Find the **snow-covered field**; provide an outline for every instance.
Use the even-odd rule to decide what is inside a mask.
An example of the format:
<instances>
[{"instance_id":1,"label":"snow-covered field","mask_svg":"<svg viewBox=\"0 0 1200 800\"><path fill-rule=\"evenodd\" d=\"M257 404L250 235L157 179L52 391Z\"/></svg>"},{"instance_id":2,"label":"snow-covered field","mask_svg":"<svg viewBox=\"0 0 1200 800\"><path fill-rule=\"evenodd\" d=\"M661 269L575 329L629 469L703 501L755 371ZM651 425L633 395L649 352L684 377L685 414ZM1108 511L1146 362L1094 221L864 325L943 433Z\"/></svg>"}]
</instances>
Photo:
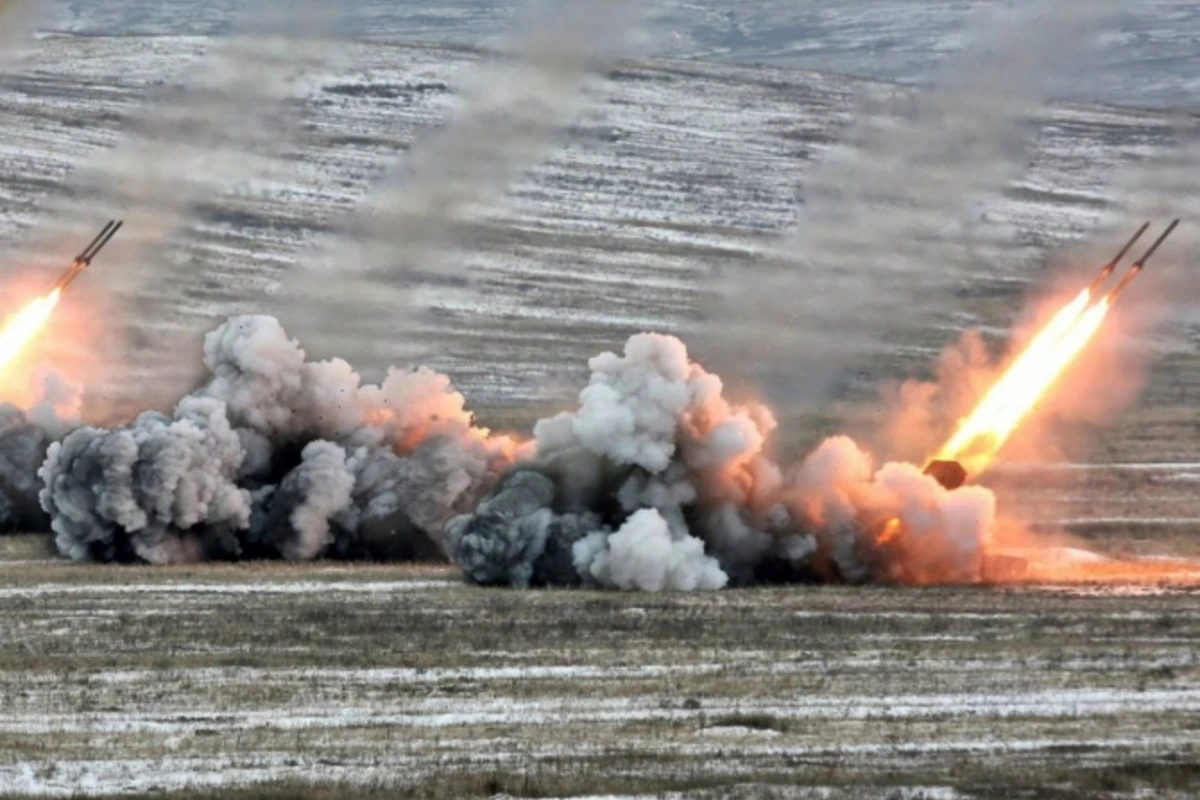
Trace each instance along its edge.
<instances>
[{"instance_id":1,"label":"snow-covered field","mask_svg":"<svg viewBox=\"0 0 1200 800\"><path fill-rule=\"evenodd\" d=\"M945 57L963 48L970 31L987 26L987 15L1013 5L1005 0L831 0L757 0L752 4L731 0L657 0L643 4L649 15L647 54L765 63L909 81L925 81L934 76ZM1200 10L1190 0L1147 0L1121 6L1101 65L1075 86L1063 86L1063 92L1087 99L1142 105L1193 104L1200 96L1200 51L1196 46L1196 32L1200 27ZM346 4L340 32L382 39L474 42L506 30L519 3L508 0L357 0ZM50 28L81 34L221 33L230 27L231 11L254 7L254 0L221 0L199 4L185 0L73 0L47 24Z\"/></svg>"},{"instance_id":2,"label":"snow-covered field","mask_svg":"<svg viewBox=\"0 0 1200 800\"><path fill-rule=\"evenodd\" d=\"M448 569L363 567L358 569L214 566L177 571L27 564L0 562L0 641L0 791L37 796L267 786L283 797L305 784L339 784L368 792L420 787L426 796L642 794L691 790L705 796L760 796L772 786L793 786L783 797L917 797L919 787L936 787L948 797L995 797L997 792L1062 787L1157 787L1164 797L1186 777L1200 706L1196 593L1182 590L1117 596L1100 592L780 588L707 595L644 596L572 592L520 593L480 590L459 583Z\"/></svg>"},{"instance_id":3,"label":"snow-covered field","mask_svg":"<svg viewBox=\"0 0 1200 800\"><path fill-rule=\"evenodd\" d=\"M218 565L170 570L67 566L20 538L0 541L0 794L58 796L271 786L267 797L299 797L315 782L377 798L419 786L427 797L493 796L943 798L1118 794L1188 797L1199 781L1193 744L1200 721L1200 594L1163 586L1021 590L766 589L700 596L492 592L464 586L449 568ZM863 96L904 92L891 85L793 66L922 80L958 45L966 13L989 3L755 3L732 10L715 0L664 2L655 23L670 34L648 60L627 61L587 83L588 107L547 159L472 213L465 235L439 256L471 291L433 296L433 314L409 315L385 278L374 301L337 315L300 313L277 294L281 281L316 255L385 166L446 119L480 53L461 44L503 29L512 9L480 0L398 2L364 2L357 23L369 40L335 45L296 91L293 136L189 211L157 274L120 238L66 297L62 319L102 318L128 333L132 351L49 337L44 352L131 367L88 389L102 401L184 383L196 369L194 350L165 362L155 354L237 312L279 313L316 356L342 355L374 378L389 364L423 361L450 373L487 424L523 426L581 386L588 357L645 328L684 334L703 349L723 323L709 316L714 273L734 271L752 281L804 211L806 177L842 136ZM937 354L967 326L1001 336L1023 311L1022 293L1046 279L1045 264L1106 220L1123 198L1110 180L1138 160L1156 158L1193 118L1171 111L1060 103L1035 116L1025 165L980 218L979 248L956 248L912 277L921 313L873 340L825 407L778 404L786 446L798 446L875 414L880 382L927 373ZM48 211L69 202L88 207L76 177L141 123L145 100L193 74L240 3L77 1L67 3L18 70L0 77L0 239L17 255L47 227ZM1157 360L1140 403L1121 417L1079 428L1063 448L1096 464L999 470L988 478L1021 520L1104 540L1115 553L1196 555L1199 362L1194 351L1200 317L1186 316L1148 343ZM1093 97L1122 102L1185 103L1197 81L1194 4L1155 0L1134 12ZM713 365L734 383L758 377L746 359ZM34 266L5 257L4 280L26 280ZM95 223L128 210L95 207ZM338 297L335 283L313 308Z\"/></svg>"},{"instance_id":4,"label":"snow-covered field","mask_svg":"<svg viewBox=\"0 0 1200 800\"><path fill-rule=\"evenodd\" d=\"M100 301L129 332L134 355L116 349L106 356L115 364L135 363L176 336L196 336L232 312L276 312L315 354L343 356L374 377L388 365L422 361L449 372L477 409L559 401L579 387L587 358L642 329L711 334L705 311L715 271L752 270L797 221L807 173L849 122L858 93L890 89L835 75L679 61L626 64L589 84L590 107L550 158L512 186L503 200L475 210L465 242L439 256L450 272L469 276L471 291L432 297L433 314L413 314L396 303L396 287L337 315L295 313L273 295L281 276L315 259L322 235L362 198L373 179L417 137L442 121L475 52L451 47L363 43L338 45L327 69L312 73L294 114L301 121L297 140L197 207L164 254L161 274L149 263L133 271L120 238L68 297L62 314L84 315ZM1002 332L1023 309L1019 294L1042 274L1047 249L1078 239L1104 221L1117 195L1108 181L1124 166L1160 151L1173 137L1174 115L1125 109L1058 106L1046 111L1034 127L1028 168L987 211L985 249L953 249L914 281L944 288L914 295L924 311L911 325L885 332L848 372L857 391L928 369L938 352L968 325ZM0 121L7 135L0 151L0 238L18 246L37 237L47 209L79 196L72 170L115 144L157 82L179 80L212 42L202 37L53 37L42 39L26 70L0 81ZM1179 327L1150 392L1178 395L1196 386L1187 327ZM172 367L190 376L197 365L189 350L156 369L164 384ZM92 387L99 394L128 392L130 374L118 370L112 385ZM753 382L753 367L743 359L716 367ZM5 271L15 278L29 269L9 259ZM122 209L96 208L96 221ZM404 285L409 296L431 287Z\"/></svg>"}]
</instances>

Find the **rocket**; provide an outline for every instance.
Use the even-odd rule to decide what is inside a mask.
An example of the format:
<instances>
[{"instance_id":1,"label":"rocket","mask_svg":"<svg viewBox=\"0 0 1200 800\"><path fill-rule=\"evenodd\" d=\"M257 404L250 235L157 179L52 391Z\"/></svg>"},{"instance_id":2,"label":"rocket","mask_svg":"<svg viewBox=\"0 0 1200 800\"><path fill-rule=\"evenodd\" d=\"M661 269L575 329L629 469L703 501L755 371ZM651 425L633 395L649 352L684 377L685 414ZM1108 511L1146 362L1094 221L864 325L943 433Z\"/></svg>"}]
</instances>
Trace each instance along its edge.
<instances>
[{"instance_id":1,"label":"rocket","mask_svg":"<svg viewBox=\"0 0 1200 800\"><path fill-rule=\"evenodd\" d=\"M101 231L74 260L57 282L53 286L51 291L63 291L90 265L92 260L108 243L123 225L123 220L110 220Z\"/></svg>"},{"instance_id":2,"label":"rocket","mask_svg":"<svg viewBox=\"0 0 1200 800\"><path fill-rule=\"evenodd\" d=\"M1105 265L1100 272L1089 286L1089 293L1094 294L1109 276L1111 276L1121 261L1146 231L1150 226L1150 222L1147 221L1137 230L1133 236L1109 263Z\"/></svg>"},{"instance_id":3,"label":"rocket","mask_svg":"<svg viewBox=\"0 0 1200 800\"><path fill-rule=\"evenodd\" d=\"M947 490L957 489L967 481L969 474L963 465L958 461L945 459L937 459L928 463L922 472L932 477ZM1133 279L1143 270L1150 259L1178 226L1180 219L1174 219L1144 254L1133 263L1129 270L1103 300L1111 305L1126 288ZM1116 270L1120 263L1138 241L1150 227L1150 222L1145 222L1119 252L1100 271L1088 287L1089 296L1093 295Z\"/></svg>"},{"instance_id":4,"label":"rocket","mask_svg":"<svg viewBox=\"0 0 1200 800\"><path fill-rule=\"evenodd\" d=\"M1175 219L1143 255L1131 267L1115 288L1111 290L1107 297L1108 302L1112 303L1136 276L1144 269L1145 265L1158 249L1178 226L1180 219Z\"/></svg>"}]
</instances>

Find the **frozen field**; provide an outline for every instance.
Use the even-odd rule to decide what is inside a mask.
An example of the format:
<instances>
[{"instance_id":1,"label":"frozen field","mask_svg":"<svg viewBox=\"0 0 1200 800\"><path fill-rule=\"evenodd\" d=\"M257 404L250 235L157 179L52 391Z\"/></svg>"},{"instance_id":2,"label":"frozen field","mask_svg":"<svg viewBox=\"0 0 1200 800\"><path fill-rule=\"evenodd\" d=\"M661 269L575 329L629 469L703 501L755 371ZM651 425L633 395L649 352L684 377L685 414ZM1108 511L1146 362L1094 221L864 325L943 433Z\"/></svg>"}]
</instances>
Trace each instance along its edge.
<instances>
[{"instance_id":1,"label":"frozen field","mask_svg":"<svg viewBox=\"0 0 1200 800\"><path fill-rule=\"evenodd\" d=\"M844 77L771 68L660 61L624 65L588 87L594 104L550 158L513 186L502 202L475 209L463 251L443 254L446 266L471 276L471 291L434 302L434 315L413 315L394 303L396 286L334 319L295 314L283 319L314 354L343 356L375 378L387 364L422 361L449 372L477 409L559 402L579 387L588 357L643 329L693 334L706 330L704 311L714 270L744 270L749 281L769 248L796 223L810 167L841 134L860 92L893 90ZM441 122L474 51L450 47L363 43L340 46L313 75L294 113L301 122L298 138L244 180L203 201L170 242L161 276L132 286L120 240L99 266L69 297L64 313L82 314L110 288L122 299L111 316L130 330L135 363L173 337L198 335L232 312L280 312L272 295L280 278L299 263L310 263L321 236L364 195L371 180L422 132ZM989 210L983 249L953 248L912 282L939 288L912 294L925 305L909 325L883 332L851 370L850 393L861 399L883 380L921 374L964 326L1002 332L1022 309L1021 293L1042 276L1047 250L1077 239L1103 221L1115 198L1108 180L1133 160L1152 156L1170 141L1178 116L1137 110L1057 106L1035 122L1028 167ZM42 40L26 70L0 81L0 120L7 134L0 148L0 240L20 243L37 235L46 208L78 196L72 170L116 143L149 90L182 75L213 43L204 37L140 36L74 38L57 36ZM1186 320L1171 329L1147 397L1152 405L1187 403L1200 385ZM191 374L196 364L188 350L151 377L169 383L172 368ZM746 381L756 379L745 358L714 366ZM128 374L91 390L101 395L129 389ZM7 261L8 275L22 275L27 266ZM1136 461L1144 456L1125 450L1110 458ZM96 209L96 220L120 209Z\"/></svg>"},{"instance_id":2,"label":"frozen field","mask_svg":"<svg viewBox=\"0 0 1200 800\"><path fill-rule=\"evenodd\" d=\"M1033 797L1194 797L1200 786L1195 745L1200 724L1200 592L1162 586L924 590L794 587L688 596L479 591L443 567L226 565L173 569L82 567L56 561L44 541L0 538L0 796L56 797L135 791L184 798L726 797L908 800ZM471 276L473 290L436 303L433 315L407 316L384 299L336 319L284 319L315 356L343 356L376 378L387 364L423 361L450 373L489 426L524 428L583 384L586 358L646 328L706 341L712 272L739 269L750 281L803 209L806 174L841 136L861 95L898 91L894 86L786 65L927 77L932 55L955 49L964 3L873 2L866 4L759 3L757 12L727 15L713 2L674 2L659 23L676 32L666 60L628 61L588 84L592 106L550 158L473 216L461 250L444 256ZM114 307L133 344L130 365L154 364L152 378L174 386L194 372L196 358L155 359L163 343L197 335L233 312L276 312L279 281L304 262L385 165L445 117L477 52L457 43L505 25L503 3L366 3L376 40L338 46L296 99L299 136L222 194L205 198L172 237L171 271L140 285L120 240L65 300L64 317ZM964 327L1002 336L1045 271L1047 255L1089 233L1122 199L1108 181L1135 160L1160 154L1187 114L1063 103L1038 116L1027 165L988 210L984 250L955 249L912 279L932 286L914 323L881 334L823 406L777 403L787 449L877 421L880 382L923 374ZM235 0L186 15L177 2L72 2L20 71L0 78L0 240L18 250L44 228L46 209L78 197L73 171L117 143L149 94L178 79L208 50ZM1073 466L999 469L987 478L1018 517L1119 555L1200 556L1198 318L1191 312L1149 343L1156 364L1138 404L1119 419L1070 428L1061 443ZM1147 101L1178 101L1196 20L1190 4L1154 0L1154 23L1130 22L1136 71L1109 65L1148 86ZM145 374L88 387L100 399L151 390ZM866 34L865 18L882 19L904 47ZM731 380L756 378L750 363L715 363ZM5 280L26 276L29 265L4 258ZM720 65L689 58L714 56L775 65ZM1129 86L1112 85L1105 97L1129 102ZM123 209L96 208L98 221Z\"/></svg>"},{"instance_id":3,"label":"frozen field","mask_svg":"<svg viewBox=\"0 0 1200 800\"><path fill-rule=\"evenodd\" d=\"M420 797L519 796L721 797L971 798L1131 796L1190 797L1200 784L1193 743L1200 720L1200 667L1195 650L1200 594L1152 587L1121 593L1073 589L943 590L788 588L658 597L582 592L504 592L468 588L442 568L223 566L179 570L87 568L42 562L35 542L9 539L0 569L0 786L15 796L71 797L74 792L191 790L179 797L224 796L220 788L243 787L245 797L393 797L400 788Z\"/></svg>"},{"instance_id":4,"label":"frozen field","mask_svg":"<svg viewBox=\"0 0 1200 800\"><path fill-rule=\"evenodd\" d=\"M831 0L759 0L751 4L722 0L658 0L646 4L653 38L648 46L650 54L754 62L913 81L930 79L945 56L960 49L971 26L985 25L983 15L1010 5L1001 0ZM1066 92L1113 102L1172 105L1194 102L1200 89L1195 33L1200 22L1200 10L1189 0L1145 0L1122 7L1101 68ZM341 31L380 39L468 41L502 32L510 22L517 3L510 0L359 0L348 4ZM231 11L254 7L254 0L220 0L202 5L182 0L73 0L48 22L50 28L84 35L188 33L212 34L228 30Z\"/></svg>"}]
</instances>

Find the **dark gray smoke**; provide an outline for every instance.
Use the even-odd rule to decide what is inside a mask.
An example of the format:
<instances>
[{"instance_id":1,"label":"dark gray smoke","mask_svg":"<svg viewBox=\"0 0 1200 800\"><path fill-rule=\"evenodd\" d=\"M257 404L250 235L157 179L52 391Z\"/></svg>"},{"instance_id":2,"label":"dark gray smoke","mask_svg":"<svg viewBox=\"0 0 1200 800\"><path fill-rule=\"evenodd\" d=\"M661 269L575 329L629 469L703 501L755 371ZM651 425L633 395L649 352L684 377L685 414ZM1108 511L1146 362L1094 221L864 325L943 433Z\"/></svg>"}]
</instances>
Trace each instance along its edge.
<instances>
[{"instance_id":1,"label":"dark gray smoke","mask_svg":"<svg viewBox=\"0 0 1200 800\"><path fill-rule=\"evenodd\" d=\"M37 471L45 459L50 444L78 425L79 396L77 390L55 372L37 374L33 380L36 398L28 410L11 403L0 403L0 533L48 530L49 520L39 503L39 493L43 487Z\"/></svg>"},{"instance_id":2,"label":"dark gray smoke","mask_svg":"<svg viewBox=\"0 0 1200 800\"><path fill-rule=\"evenodd\" d=\"M888 463L876 472L869 457L844 436L827 440L808 458L786 474L765 452L776 423L767 408L753 403L737 405L725 400L721 380L690 360L682 342L670 336L643 334L630 338L622 355L607 352L591 360L592 379L581 393L579 410L543 420L535 426L536 457L513 468L473 513L454 518L447 527L448 549L471 581L489 586L589 585L645 591L718 589L730 583L815 580L936 582L980 579L995 500L988 490L974 487L949 492L910 464Z\"/></svg>"},{"instance_id":3,"label":"dark gray smoke","mask_svg":"<svg viewBox=\"0 0 1200 800\"><path fill-rule=\"evenodd\" d=\"M345 361L310 362L273 317L235 317L206 336L203 355L209 381L177 404L171 416L146 411L130 424L114 428L81 427L51 445L39 474L45 485L40 497L60 552L75 560L171 562L242 558L310 559L325 555L364 558L433 557L439 554L440 531L449 518L473 506L515 455L513 443L473 426L471 416L445 376L428 370L392 371L380 385L365 385Z\"/></svg>"}]
</instances>

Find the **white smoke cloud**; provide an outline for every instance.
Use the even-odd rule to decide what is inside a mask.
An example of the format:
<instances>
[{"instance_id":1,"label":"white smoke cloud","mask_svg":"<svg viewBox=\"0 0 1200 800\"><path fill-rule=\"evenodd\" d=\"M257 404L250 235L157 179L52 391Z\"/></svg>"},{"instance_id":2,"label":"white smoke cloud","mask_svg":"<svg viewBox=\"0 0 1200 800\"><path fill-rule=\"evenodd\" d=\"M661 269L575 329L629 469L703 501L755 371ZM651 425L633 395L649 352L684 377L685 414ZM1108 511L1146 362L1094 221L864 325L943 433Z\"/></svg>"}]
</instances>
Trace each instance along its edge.
<instances>
[{"instance_id":1,"label":"white smoke cloud","mask_svg":"<svg viewBox=\"0 0 1200 800\"><path fill-rule=\"evenodd\" d=\"M981 580L994 514L994 497L984 488L946 490L911 464L891 463L876 471L872 458L847 437L830 438L787 474L765 454L776 423L768 410L756 404L737 405L726 400L720 379L689 359L684 343L670 336L642 334L630 338L622 354L606 353L591 360L592 379L580 395L580 407L536 424L537 459L517 466L472 513L452 520L447 529L448 550L470 580L483 584L536 585L590 584L643 591L707 590L764 580L800 580L932 582Z\"/></svg>"},{"instance_id":2,"label":"white smoke cloud","mask_svg":"<svg viewBox=\"0 0 1200 800\"><path fill-rule=\"evenodd\" d=\"M172 416L146 411L131 424L110 429L81 426L49 445L50 432L15 413L11 437L0 432L0 457L18 466L45 451L40 499L60 552L74 559L167 563L215 558L434 558L445 548L473 582L516 586L589 585L640 591L709 590L763 580L802 580L934 582L979 580L983 576L994 511L994 496L980 487L947 491L911 464L890 463L875 471L871 457L844 436L828 440L788 474L765 454L776 423L765 407L729 402L719 379L691 360L682 341L650 333L632 337L621 354L606 353L592 360L593 374L576 410L540 422L530 447L479 429L445 377L429 370L393 371L381 385L365 385L345 361L311 362L273 317L235 317L206 337L204 357L210 380L178 404ZM37 487L26 486L0 496L20 500ZM49 404L70 399L51 386Z\"/></svg>"},{"instance_id":3,"label":"white smoke cloud","mask_svg":"<svg viewBox=\"0 0 1200 800\"><path fill-rule=\"evenodd\" d=\"M680 420L692 399L687 354L682 342L672 337L641 334L630 339L622 357L608 352L591 359L592 381L580 394L580 409L569 417L574 438L591 452L608 457L616 463L640 466L650 472L662 472L673 459ZM542 440L535 427L535 439Z\"/></svg>"},{"instance_id":4,"label":"white smoke cloud","mask_svg":"<svg viewBox=\"0 0 1200 800\"><path fill-rule=\"evenodd\" d=\"M345 452L338 445L325 441L317 441L308 443L302 452L302 463L287 476L276 493L275 502L279 503L280 495L293 495L298 499L287 520L297 536L287 540L281 548L282 557L292 560L305 560L314 558L321 554L331 542L330 522L334 515L343 510L350 502L355 479L347 470Z\"/></svg>"},{"instance_id":5,"label":"white smoke cloud","mask_svg":"<svg viewBox=\"0 0 1200 800\"><path fill-rule=\"evenodd\" d=\"M825 440L801 463L789 485L787 502L794 514L816 533L817 548L825 552L841 577L855 582L873 577L907 582L980 581L995 515L995 497L989 489L972 485L949 491L913 464L892 462L875 471L872 458L847 437L837 436ZM884 531L893 519L901 526L895 538L890 540Z\"/></svg>"},{"instance_id":6,"label":"white smoke cloud","mask_svg":"<svg viewBox=\"0 0 1200 800\"><path fill-rule=\"evenodd\" d=\"M705 554L704 542L691 536L673 536L666 520L654 508L635 511L616 533L609 536L593 534L573 547L579 571L590 576L603 586L649 592L711 590L723 588L729 580L715 559Z\"/></svg>"}]
</instances>

